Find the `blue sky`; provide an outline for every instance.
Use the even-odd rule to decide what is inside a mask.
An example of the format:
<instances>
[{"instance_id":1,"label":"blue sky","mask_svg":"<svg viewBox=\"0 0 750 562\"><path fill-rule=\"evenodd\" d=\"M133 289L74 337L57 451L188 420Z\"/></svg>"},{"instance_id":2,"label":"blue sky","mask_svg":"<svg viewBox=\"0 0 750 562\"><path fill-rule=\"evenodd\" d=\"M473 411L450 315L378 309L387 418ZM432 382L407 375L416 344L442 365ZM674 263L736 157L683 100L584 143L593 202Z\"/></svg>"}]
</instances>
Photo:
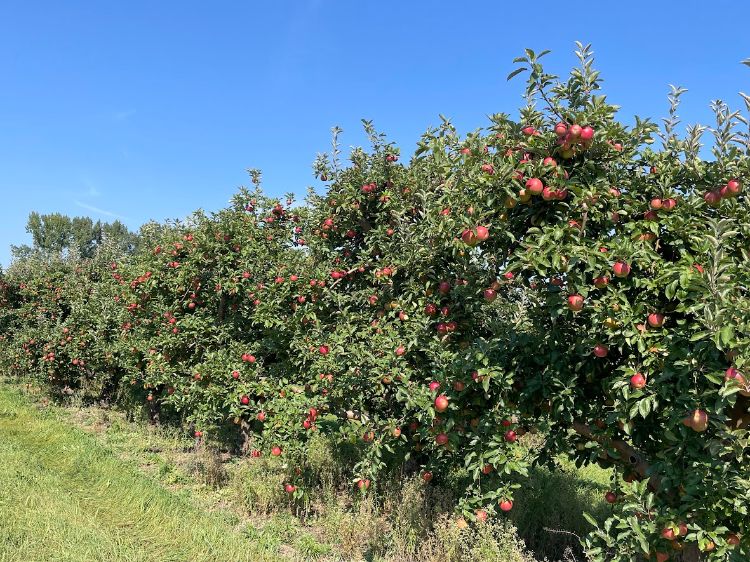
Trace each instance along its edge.
<instances>
[{"instance_id":1,"label":"blue sky","mask_svg":"<svg viewBox=\"0 0 750 562\"><path fill-rule=\"evenodd\" d=\"M560 74L574 65L574 40L592 43L610 100L621 105L624 120L635 114L658 117L666 113L666 95L670 82L689 88L681 113L686 122L710 120L709 101L720 97L739 107L738 91L750 92L750 70L738 63L750 56L750 37L739 23L750 21L750 2L712 1L590 3L582 10L563 2L499 2L276 0L270 2L224 1L68 1L2 0L0 14L0 264L9 264L9 245L27 242L24 226L29 211L60 212L109 220L116 216L135 229L145 220L183 217L198 207L213 211L224 206L238 186L249 183L245 169L262 168L266 192L276 196L291 191L303 196L313 179L310 165L317 152L328 150L332 125L344 128L343 146L364 144L360 118L371 119L409 154L420 133L446 115L464 132L485 124L488 113L516 111L523 81L505 82L513 58L526 48L554 50L547 63Z\"/></svg>"}]
</instances>

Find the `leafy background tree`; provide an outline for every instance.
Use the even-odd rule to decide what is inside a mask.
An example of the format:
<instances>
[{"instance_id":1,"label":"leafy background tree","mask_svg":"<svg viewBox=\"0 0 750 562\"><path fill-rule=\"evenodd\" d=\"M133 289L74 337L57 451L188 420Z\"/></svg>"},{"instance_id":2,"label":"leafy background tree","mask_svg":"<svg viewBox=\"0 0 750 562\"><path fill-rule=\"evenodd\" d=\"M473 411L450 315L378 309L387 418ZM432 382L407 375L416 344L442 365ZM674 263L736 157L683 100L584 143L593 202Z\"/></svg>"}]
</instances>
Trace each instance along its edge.
<instances>
[{"instance_id":1,"label":"leafy background tree","mask_svg":"<svg viewBox=\"0 0 750 562\"><path fill-rule=\"evenodd\" d=\"M94 222L90 217L71 217L59 213L43 214L32 212L28 218L26 230L32 237L32 245L11 246L13 259L24 259L33 255L50 258L63 258L70 255L85 259L94 257L97 248L106 242L111 244L125 253L131 253L136 250L138 237L133 233L120 221L109 223L98 221Z\"/></svg>"}]
</instances>

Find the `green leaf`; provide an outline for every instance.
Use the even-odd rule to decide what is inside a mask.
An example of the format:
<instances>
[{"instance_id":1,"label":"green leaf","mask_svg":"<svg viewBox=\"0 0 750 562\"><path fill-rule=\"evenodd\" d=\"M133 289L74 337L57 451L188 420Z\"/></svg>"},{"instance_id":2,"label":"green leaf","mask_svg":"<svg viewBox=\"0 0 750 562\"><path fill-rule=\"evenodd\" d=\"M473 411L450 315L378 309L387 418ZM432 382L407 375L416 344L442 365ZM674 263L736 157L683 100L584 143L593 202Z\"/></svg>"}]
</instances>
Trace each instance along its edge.
<instances>
[{"instance_id":1,"label":"green leaf","mask_svg":"<svg viewBox=\"0 0 750 562\"><path fill-rule=\"evenodd\" d=\"M731 344L734 339L734 330L732 325L726 324L720 331L721 342L725 345Z\"/></svg>"},{"instance_id":2,"label":"green leaf","mask_svg":"<svg viewBox=\"0 0 750 562\"><path fill-rule=\"evenodd\" d=\"M509 81L516 76L522 72L529 70L525 67L522 67L517 69L512 72L507 76L506 80Z\"/></svg>"},{"instance_id":3,"label":"green leaf","mask_svg":"<svg viewBox=\"0 0 750 562\"><path fill-rule=\"evenodd\" d=\"M594 527L598 527L598 524L596 520L589 513L585 512L583 512L583 516L586 520L588 522Z\"/></svg>"}]
</instances>

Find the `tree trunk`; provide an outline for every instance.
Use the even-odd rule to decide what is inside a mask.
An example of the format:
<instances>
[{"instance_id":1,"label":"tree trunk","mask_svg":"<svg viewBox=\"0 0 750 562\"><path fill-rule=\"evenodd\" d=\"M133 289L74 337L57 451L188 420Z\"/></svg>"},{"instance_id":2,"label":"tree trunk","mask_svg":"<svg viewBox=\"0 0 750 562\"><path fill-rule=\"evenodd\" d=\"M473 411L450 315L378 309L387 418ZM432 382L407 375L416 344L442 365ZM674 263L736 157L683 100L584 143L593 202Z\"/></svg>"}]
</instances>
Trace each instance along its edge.
<instances>
[{"instance_id":1,"label":"tree trunk","mask_svg":"<svg viewBox=\"0 0 750 562\"><path fill-rule=\"evenodd\" d=\"M685 546L685 548L681 551L679 559L682 562L700 562L701 558L699 548L698 550L697 544L693 543Z\"/></svg>"},{"instance_id":2,"label":"tree trunk","mask_svg":"<svg viewBox=\"0 0 750 562\"><path fill-rule=\"evenodd\" d=\"M252 441L252 432L250 428L250 424L244 419L240 423L240 450L243 455L247 454L250 449Z\"/></svg>"}]
</instances>

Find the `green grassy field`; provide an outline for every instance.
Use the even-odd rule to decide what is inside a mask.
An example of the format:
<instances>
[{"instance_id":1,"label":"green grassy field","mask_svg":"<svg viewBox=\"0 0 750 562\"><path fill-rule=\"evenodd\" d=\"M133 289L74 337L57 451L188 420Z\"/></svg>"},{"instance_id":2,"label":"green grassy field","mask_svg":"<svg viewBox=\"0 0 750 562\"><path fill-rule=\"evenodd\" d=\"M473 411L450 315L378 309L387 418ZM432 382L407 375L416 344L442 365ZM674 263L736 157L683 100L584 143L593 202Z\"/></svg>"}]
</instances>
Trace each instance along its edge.
<instances>
[{"instance_id":1,"label":"green grassy field","mask_svg":"<svg viewBox=\"0 0 750 562\"><path fill-rule=\"evenodd\" d=\"M281 488L285 471L277 459L242 459L209 449L195 450L193 441L174 429L127 421L122 412L93 406L53 405L39 392L0 383L0 562L69 561L235 561L294 560L398 562L466 561L527 562L582 559L576 553L577 538L588 528L581 511L602 515L610 472L594 467L577 469L562 458L559 472L535 469L518 497L511 517L498 518L482 526L460 530L452 513L450 490L424 485L419 478L395 478L384 483L377 497L360 498L337 476L340 470L323 442L308 460L327 481L304 506L292 506Z\"/></svg>"},{"instance_id":2,"label":"green grassy field","mask_svg":"<svg viewBox=\"0 0 750 562\"><path fill-rule=\"evenodd\" d=\"M249 541L240 530L231 527L214 515L202 512L117 458L91 436L64 423L54 411L48 412L30 405L18 392L0 386L0 552L2 562L63 561L126 561L279 560L280 555L266 551L258 540Z\"/></svg>"}]
</instances>

